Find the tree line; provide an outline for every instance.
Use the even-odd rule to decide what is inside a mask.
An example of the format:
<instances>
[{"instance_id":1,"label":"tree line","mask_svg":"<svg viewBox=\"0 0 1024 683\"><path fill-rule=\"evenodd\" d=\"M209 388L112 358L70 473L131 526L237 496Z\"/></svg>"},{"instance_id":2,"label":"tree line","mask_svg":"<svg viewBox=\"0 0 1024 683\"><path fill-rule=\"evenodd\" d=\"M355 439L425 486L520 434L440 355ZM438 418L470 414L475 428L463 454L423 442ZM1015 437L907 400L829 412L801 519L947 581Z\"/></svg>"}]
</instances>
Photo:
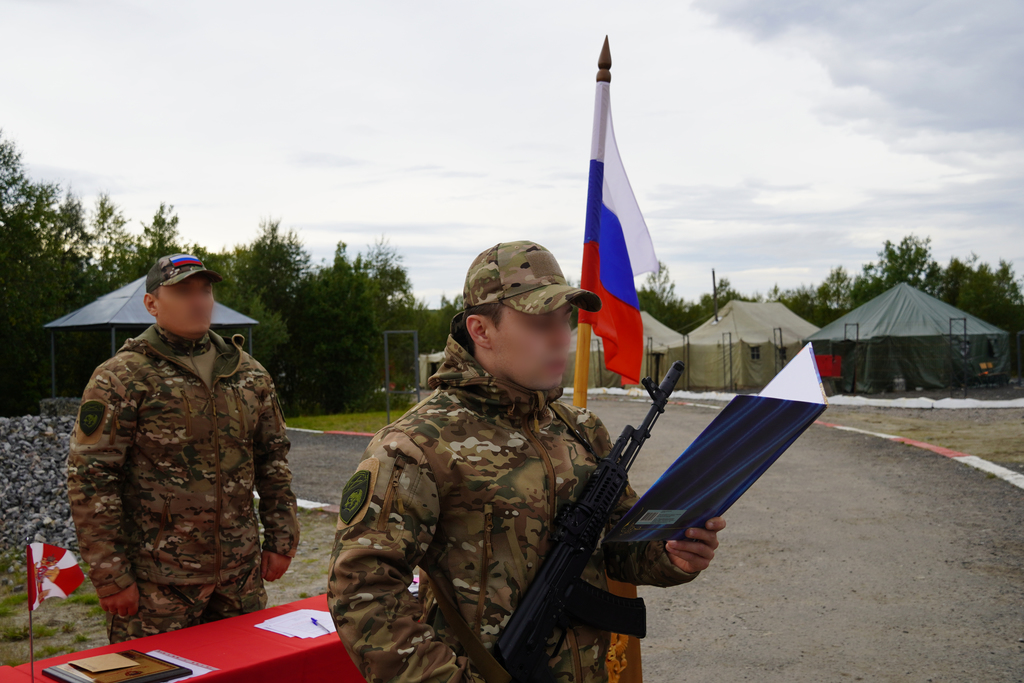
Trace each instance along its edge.
<instances>
[{"instance_id":1,"label":"tree line","mask_svg":"<svg viewBox=\"0 0 1024 683\"><path fill-rule=\"evenodd\" d=\"M735 290L727 277L721 277L717 288L719 309L731 300L763 302L781 302L798 315L819 327L827 325L898 284L905 283L1013 334L1024 329L1024 286L1015 274L1011 263L1001 259L995 268L972 254L964 258L954 257L944 266L936 261L932 253L930 238L908 235L897 244L887 240L877 254L877 260L864 265L861 271L852 275L842 266L835 266L821 283L782 289L777 284L767 292L745 294ZM711 318L714 310L713 294L704 294L693 302L677 295L667 267L662 263L659 272L650 274L637 294L642 308L673 329L685 333Z\"/></svg>"},{"instance_id":2,"label":"tree line","mask_svg":"<svg viewBox=\"0 0 1024 683\"><path fill-rule=\"evenodd\" d=\"M191 253L225 277L215 288L216 300L259 321L253 332L253 353L274 377L287 415L383 409L383 330L418 329L420 352L444 349L450 319L461 306L461 294L435 310L416 298L400 253L383 237L354 255L343 241L337 244L332 260L314 264L295 230L283 229L279 220L263 219L252 242L217 251L183 240L173 205L162 203L140 231L129 230L129 220L109 195L101 194L90 208L70 188L30 178L16 145L0 133L0 326L0 372L4 389L0 394L0 416L37 413L39 399L50 396L50 341L43 325L145 275L158 257L175 252ZM95 367L110 355L110 333L84 331L56 333L57 396L79 396ZM398 336L389 343L392 385L399 389L412 387L415 360L410 336ZM117 345L140 330L120 330ZM222 330L223 335L246 330Z\"/></svg>"},{"instance_id":3,"label":"tree line","mask_svg":"<svg viewBox=\"0 0 1024 683\"><path fill-rule=\"evenodd\" d=\"M30 178L16 145L0 131L0 350L0 416L37 413L39 400L50 395L50 343L43 325L145 275L158 257L175 252L193 253L226 279L215 287L216 300L259 321L253 335L254 354L274 376L286 415L383 409L383 330L418 330L420 354L444 349L451 317L463 306L461 293L433 308L416 298L400 252L383 237L359 253L352 253L344 242L338 242L332 260L314 264L296 232L272 218L261 221L251 242L216 251L183 240L174 206L162 202L140 232L129 230L129 219L108 194L101 194L90 208L70 188ZM1024 296L1011 264L1001 260L996 268L971 255L940 266L933 257L929 239L908 235L898 245L886 241L875 260L853 276L839 265L819 284L748 294L737 291L725 276L717 284L718 307L732 300L779 301L815 325L824 326L900 282L905 282L1012 333L1024 328ZM709 292L692 301L678 295L666 265L648 276L638 292L641 308L680 333L690 331L714 314L714 296ZM79 396L94 367L110 354L110 336L101 332L58 332L56 362L57 396ZM390 339L390 375L395 389L412 389L415 360L409 335ZM121 330L117 345L139 330Z\"/></svg>"}]
</instances>

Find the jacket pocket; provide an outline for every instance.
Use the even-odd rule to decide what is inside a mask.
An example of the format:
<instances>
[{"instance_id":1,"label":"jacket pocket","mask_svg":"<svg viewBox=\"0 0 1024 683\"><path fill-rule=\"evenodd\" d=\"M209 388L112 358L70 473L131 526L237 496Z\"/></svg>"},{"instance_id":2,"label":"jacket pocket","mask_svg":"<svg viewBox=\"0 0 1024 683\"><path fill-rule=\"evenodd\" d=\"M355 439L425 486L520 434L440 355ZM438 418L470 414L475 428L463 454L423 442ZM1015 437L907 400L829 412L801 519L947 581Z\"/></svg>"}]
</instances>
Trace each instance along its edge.
<instances>
[{"instance_id":1,"label":"jacket pocket","mask_svg":"<svg viewBox=\"0 0 1024 683\"><path fill-rule=\"evenodd\" d=\"M164 504L156 537L153 544L154 550L159 550L162 541L166 530L171 521L170 504L170 495L164 496Z\"/></svg>"},{"instance_id":2,"label":"jacket pocket","mask_svg":"<svg viewBox=\"0 0 1024 683\"><path fill-rule=\"evenodd\" d=\"M237 412L237 432L239 442L246 446L251 442L252 429L251 422L249 412L248 406L243 395L243 391L237 384L232 387L232 392L234 399Z\"/></svg>"},{"instance_id":3,"label":"jacket pocket","mask_svg":"<svg viewBox=\"0 0 1024 683\"><path fill-rule=\"evenodd\" d=\"M488 580L491 560L494 554L492 544L493 518L493 505L489 503L484 505L484 528L482 554L480 565L479 589L475 624L477 632L480 633L483 625L483 618L486 605Z\"/></svg>"},{"instance_id":4,"label":"jacket pocket","mask_svg":"<svg viewBox=\"0 0 1024 683\"><path fill-rule=\"evenodd\" d=\"M398 508L400 514L404 512L404 507L397 493L400 478L405 468L406 463L400 456L396 460L384 494L382 505L376 521L376 530L380 531L384 531L388 523L388 519L394 507Z\"/></svg>"}]
</instances>

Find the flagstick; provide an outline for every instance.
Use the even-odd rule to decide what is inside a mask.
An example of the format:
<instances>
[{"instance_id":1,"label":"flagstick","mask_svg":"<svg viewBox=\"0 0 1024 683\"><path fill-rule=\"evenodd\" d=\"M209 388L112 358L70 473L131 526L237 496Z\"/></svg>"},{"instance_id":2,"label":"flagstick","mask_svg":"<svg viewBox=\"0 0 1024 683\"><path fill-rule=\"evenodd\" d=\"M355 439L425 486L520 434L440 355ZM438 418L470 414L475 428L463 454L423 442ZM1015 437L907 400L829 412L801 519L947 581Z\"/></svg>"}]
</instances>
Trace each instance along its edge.
<instances>
[{"instance_id":1,"label":"flagstick","mask_svg":"<svg viewBox=\"0 0 1024 683\"><path fill-rule=\"evenodd\" d=\"M31 540L26 545L27 573L27 581L26 590L28 599L27 603L29 612L29 638L30 660L30 673L31 679L34 683L34 641L33 614L36 595L36 585L32 582L36 582L36 575L34 558L32 553Z\"/></svg>"},{"instance_id":2,"label":"flagstick","mask_svg":"<svg viewBox=\"0 0 1024 683\"><path fill-rule=\"evenodd\" d=\"M577 346L576 350L574 384L573 405L586 408L589 373L589 355L591 344L591 325L587 323L580 323L577 328Z\"/></svg>"},{"instance_id":3,"label":"flagstick","mask_svg":"<svg viewBox=\"0 0 1024 683\"><path fill-rule=\"evenodd\" d=\"M29 607L29 635L30 657L30 669L31 679L34 683L34 636L32 616L33 610L31 604Z\"/></svg>"},{"instance_id":4,"label":"flagstick","mask_svg":"<svg viewBox=\"0 0 1024 683\"><path fill-rule=\"evenodd\" d=\"M641 649L638 639L614 633L608 669L610 683L642 683ZM610 84L612 62L607 35L599 57L597 74L598 94L595 104L595 135L592 148L592 159L603 160L609 102L607 85L602 87L601 83ZM577 328L577 346L575 367L573 405L586 408L592 329L590 323L580 323ZM614 595L630 598L637 598L636 586L607 577L608 589ZM588 221L600 214L600 192L590 191L588 195Z\"/></svg>"}]
</instances>

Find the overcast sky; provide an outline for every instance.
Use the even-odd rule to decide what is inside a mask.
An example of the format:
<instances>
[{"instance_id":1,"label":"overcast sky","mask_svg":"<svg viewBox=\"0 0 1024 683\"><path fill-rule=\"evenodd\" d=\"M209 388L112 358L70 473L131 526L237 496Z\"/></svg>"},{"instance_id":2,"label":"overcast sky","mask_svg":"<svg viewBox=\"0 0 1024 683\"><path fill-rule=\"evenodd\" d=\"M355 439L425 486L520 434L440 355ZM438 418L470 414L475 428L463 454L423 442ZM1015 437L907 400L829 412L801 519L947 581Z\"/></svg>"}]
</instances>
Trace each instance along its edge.
<instances>
[{"instance_id":1,"label":"overcast sky","mask_svg":"<svg viewBox=\"0 0 1024 683\"><path fill-rule=\"evenodd\" d=\"M897 241L909 233L931 237L938 261L975 252L985 261L1010 260L1024 271L1024 1L711 0L692 2L569 3L329 2L137 2L0 0L0 129L18 144L34 177L67 183L91 206L98 192L109 192L138 230L162 201L175 205L185 238L215 249L251 240L262 217L275 217L297 230L316 261L330 258L339 239L356 252L385 234L404 256L417 294L433 304L460 291L470 259L495 242L532 238L554 251L568 277L580 277L596 59L606 33L613 55L612 105L619 149L660 259L668 264L679 294L691 299L710 289L711 267L745 292L819 282L835 264L858 272L887 239Z\"/></svg>"}]
</instances>

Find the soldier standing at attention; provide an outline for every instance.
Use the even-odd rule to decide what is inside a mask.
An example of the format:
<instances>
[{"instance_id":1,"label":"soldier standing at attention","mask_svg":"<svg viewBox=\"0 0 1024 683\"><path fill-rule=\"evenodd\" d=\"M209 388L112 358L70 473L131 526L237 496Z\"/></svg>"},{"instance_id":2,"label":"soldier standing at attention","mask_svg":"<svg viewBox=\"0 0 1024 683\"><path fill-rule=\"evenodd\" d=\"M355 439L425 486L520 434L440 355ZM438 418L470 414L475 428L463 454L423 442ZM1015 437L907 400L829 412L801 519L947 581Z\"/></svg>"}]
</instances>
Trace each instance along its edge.
<instances>
[{"instance_id":1,"label":"soldier standing at attention","mask_svg":"<svg viewBox=\"0 0 1024 683\"><path fill-rule=\"evenodd\" d=\"M579 496L598 463L581 441L603 458L614 444L601 420L590 411L557 402L569 351L571 306L597 311L602 303L595 293L568 286L552 253L533 242L501 243L479 254L468 270L464 293L465 310L453 318L442 367L428 381L434 393L374 436L357 470L344 488L328 583L328 602L340 638L367 681L481 681L491 662L470 661L464 641L474 637L489 650L532 581L552 544L550 533L556 513ZM596 550L582 578L607 590L606 574L619 581L667 587L689 582L711 562L725 520L715 517L703 528L685 532L694 542L611 543ZM578 683L608 680L605 659L611 634L576 624L549 663L556 680ZM429 578L431 597L421 603L408 590L416 566ZM616 514L621 515L637 501L636 493L629 487Z\"/></svg>"},{"instance_id":2,"label":"soldier standing at attention","mask_svg":"<svg viewBox=\"0 0 1024 683\"><path fill-rule=\"evenodd\" d=\"M268 599L262 583L282 577L298 547L299 529L287 458L289 443L273 382L264 368L242 349L243 337L236 334L229 342L209 329L214 303L212 284L223 279L192 256L180 254L160 258L147 275L144 303L157 322L136 338L127 340L115 356L98 367L87 385L71 441L68 468L69 497L82 556L90 565L89 576L106 611L111 644L263 609ZM253 490L259 493L259 514L265 530L261 550Z\"/></svg>"}]
</instances>

